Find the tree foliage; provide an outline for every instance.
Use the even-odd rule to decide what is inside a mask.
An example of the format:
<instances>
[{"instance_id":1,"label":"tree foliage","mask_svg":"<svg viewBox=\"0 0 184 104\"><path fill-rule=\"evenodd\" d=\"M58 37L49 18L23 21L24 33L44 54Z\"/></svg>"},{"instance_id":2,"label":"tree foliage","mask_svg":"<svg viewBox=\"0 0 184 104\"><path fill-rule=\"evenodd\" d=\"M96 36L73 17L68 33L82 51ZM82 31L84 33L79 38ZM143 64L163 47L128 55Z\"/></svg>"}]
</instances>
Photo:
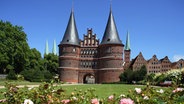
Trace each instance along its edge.
<instances>
[{"instance_id":1,"label":"tree foliage","mask_svg":"<svg viewBox=\"0 0 184 104\"><path fill-rule=\"evenodd\" d=\"M51 73L56 74L57 73L57 69L59 65L58 64L58 56L51 53L47 54L49 55L44 55L44 59L45 61L44 65L46 69L50 71Z\"/></svg>"},{"instance_id":2,"label":"tree foliage","mask_svg":"<svg viewBox=\"0 0 184 104\"><path fill-rule=\"evenodd\" d=\"M17 77L14 70L12 69L11 68L6 78L10 80L16 80L17 78Z\"/></svg>"},{"instance_id":3,"label":"tree foliage","mask_svg":"<svg viewBox=\"0 0 184 104\"><path fill-rule=\"evenodd\" d=\"M29 49L30 51L30 49L27 42L27 36L24 32L22 27L17 26L13 26L10 22L6 22L0 21L0 59L1 57L0 64L0 72L3 73L8 73L8 72L11 65L11 69L15 70L16 74L17 73L21 72L25 68L28 63Z\"/></svg>"},{"instance_id":4,"label":"tree foliage","mask_svg":"<svg viewBox=\"0 0 184 104\"><path fill-rule=\"evenodd\" d=\"M140 70L134 71L130 68L125 70L120 76L119 79L120 77L120 81L130 83L132 83L132 81L139 81L143 80L146 76L147 72L146 66L143 65Z\"/></svg>"},{"instance_id":5,"label":"tree foliage","mask_svg":"<svg viewBox=\"0 0 184 104\"><path fill-rule=\"evenodd\" d=\"M26 80L33 81L39 81L43 80L52 79L52 75L56 74L57 73L58 63L58 56L53 54L44 55L44 58L41 57L41 54L37 49L33 48L31 50L27 42L27 36L22 27L18 26L13 26L10 22L6 22L0 21L0 73L3 74L11 74L13 73L16 77L16 74L20 74L20 73L24 76Z\"/></svg>"}]
</instances>

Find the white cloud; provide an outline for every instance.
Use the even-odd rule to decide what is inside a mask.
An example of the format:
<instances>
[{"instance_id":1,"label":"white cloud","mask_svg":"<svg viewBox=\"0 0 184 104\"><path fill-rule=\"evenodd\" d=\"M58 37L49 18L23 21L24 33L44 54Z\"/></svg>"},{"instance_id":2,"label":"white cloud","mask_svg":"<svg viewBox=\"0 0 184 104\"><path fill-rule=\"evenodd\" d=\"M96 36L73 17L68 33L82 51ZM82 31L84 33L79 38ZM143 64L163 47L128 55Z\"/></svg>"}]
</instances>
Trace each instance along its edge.
<instances>
[{"instance_id":1,"label":"white cloud","mask_svg":"<svg viewBox=\"0 0 184 104\"><path fill-rule=\"evenodd\" d=\"M184 55L174 55L173 58L174 61L177 61L181 59L184 59Z\"/></svg>"}]
</instances>

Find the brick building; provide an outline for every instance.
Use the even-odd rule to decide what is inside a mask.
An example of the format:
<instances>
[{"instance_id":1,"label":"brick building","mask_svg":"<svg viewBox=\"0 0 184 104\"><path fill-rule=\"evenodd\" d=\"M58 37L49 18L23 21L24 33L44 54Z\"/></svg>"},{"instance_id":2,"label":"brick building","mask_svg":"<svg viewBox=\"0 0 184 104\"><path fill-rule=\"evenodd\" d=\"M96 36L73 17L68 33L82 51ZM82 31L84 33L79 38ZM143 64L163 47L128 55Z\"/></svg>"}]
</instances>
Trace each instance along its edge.
<instances>
[{"instance_id":1,"label":"brick building","mask_svg":"<svg viewBox=\"0 0 184 104\"><path fill-rule=\"evenodd\" d=\"M143 56L141 52L140 52L138 56L134 59L132 60L129 67L134 71L140 70L140 68L144 65L146 65L146 61Z\"/></svg>"},{"instance_id":2,"label":"brick building","mask_svg":"<svg viewBox=\"0 0 184 104\"><path fill-rule=\"evenodd\" d=\"M168 71L172 69L179 69L184 67L184 60L182 59L178 60L180 61L174 62L172 63L166 55L164 58L163 58L159 60L156 55L153 55L153 57L151 59L147 60L146 61L142 54L140 51L139 55L135 56L137 57L133 59L132 60L126 69L129 68L130 68L134 71L136 70L140 70L143 65L145 65L147 69L147 74L154 73L163 73Z\"/></svg>"},{"instance_id":3,"label":"brick building","mask_svg":"<svg viewBox=\"0 0 184 104\"><path fill-rule=\"evenodd\" d=\"M76 23L75 22L74 13L72 10L71 12L68 24L64 35L62 40L58 46L59 46L59 66L58 71L60 76L60 80L65 82L78 83L96 83L111 82L115 82L119 81L119 76L124 70L124 61L128 64L130 63L130 53L129 34L127 34L127 38L125 52L125 60L124 60L123 59L124 49L124 45L120 39L118 33L115 22L112 12L112 10L110 10L110 11L107 23L103 37L101 43L99 39L97 39L96 34L94 34L92 29L87 29L87 34L84 35L83 40L80 40L78 35Z\"/></svg>"},{"instance_id":4,"label":"brick building","mask_svg":"<svg viewBox=\"0 0 184 104\"><path fill-rule=\"evenodd\" d=\"M161 68L162 68L161 64L156 55L153 55L153 57L147 61L147 66L146 64L147 68L147 72L148 74L151 73L157 73L161 72Z\"/></svg>"}]
</instances>

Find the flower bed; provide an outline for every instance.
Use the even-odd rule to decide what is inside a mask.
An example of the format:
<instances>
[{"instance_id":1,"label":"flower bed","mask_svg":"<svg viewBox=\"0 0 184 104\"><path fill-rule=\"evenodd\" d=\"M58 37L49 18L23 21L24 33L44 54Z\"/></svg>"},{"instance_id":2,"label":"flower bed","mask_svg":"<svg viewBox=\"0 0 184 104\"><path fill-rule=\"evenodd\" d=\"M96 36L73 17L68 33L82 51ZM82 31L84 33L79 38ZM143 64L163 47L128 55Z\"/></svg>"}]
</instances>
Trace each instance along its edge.
<instances>
[{"instance_id":1,"label":"flower bed","mask_svg":"<svg viewBox=\"0 0 184 104\"><path fill-rule=\"evenodd\" d=\"M14 85L10 84L6 84L6 92L4 93L5 99L0 100L1 104L167 104L183 104L184 100L184 88L178 88L172 87L165 89L159 89L155 87L150 87L148 83L144 89L138 88L129 91L129 94L125 95L124 96L123 91L121 95L110 95L105 98L101 98L95 95L95 89L91 88L85 91L83 91L75 89L74 90L70 95L66 95L65 90L64 90L59 86L55 86L54 87L52 83L45 83L38 86L40 87L34 88L27 88L29 87L19 88Z\"/></svg>"}]
</instances>

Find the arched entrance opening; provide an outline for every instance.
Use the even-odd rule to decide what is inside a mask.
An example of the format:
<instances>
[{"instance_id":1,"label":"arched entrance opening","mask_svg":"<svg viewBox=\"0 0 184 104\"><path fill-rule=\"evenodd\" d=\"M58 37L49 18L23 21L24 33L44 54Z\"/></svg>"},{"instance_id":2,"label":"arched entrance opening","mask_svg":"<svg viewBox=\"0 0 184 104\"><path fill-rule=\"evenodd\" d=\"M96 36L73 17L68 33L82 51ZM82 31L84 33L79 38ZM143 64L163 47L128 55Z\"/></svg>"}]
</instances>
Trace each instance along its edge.
<instances>
[{"instance_id":1,"label":"arched entrance opening","mask_svg":"<svg viewBox=\"0 0 184 104\"><path fill-rule=\"evenodd\" d=\"M90 84L94 84L95 82L95 76L93 74L89 73L85 75L84 74L83 83Z\"/></svg>"}]
</instances>

